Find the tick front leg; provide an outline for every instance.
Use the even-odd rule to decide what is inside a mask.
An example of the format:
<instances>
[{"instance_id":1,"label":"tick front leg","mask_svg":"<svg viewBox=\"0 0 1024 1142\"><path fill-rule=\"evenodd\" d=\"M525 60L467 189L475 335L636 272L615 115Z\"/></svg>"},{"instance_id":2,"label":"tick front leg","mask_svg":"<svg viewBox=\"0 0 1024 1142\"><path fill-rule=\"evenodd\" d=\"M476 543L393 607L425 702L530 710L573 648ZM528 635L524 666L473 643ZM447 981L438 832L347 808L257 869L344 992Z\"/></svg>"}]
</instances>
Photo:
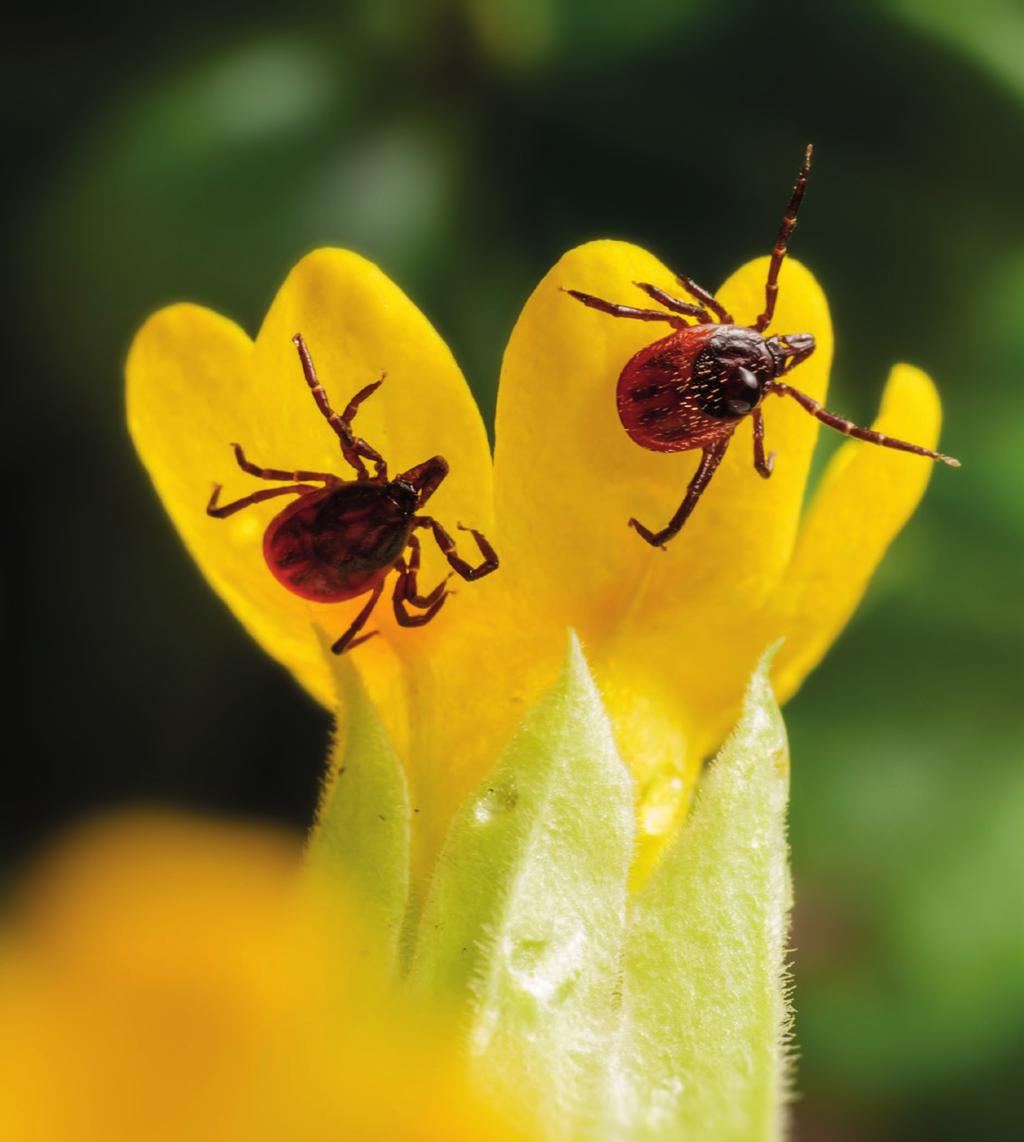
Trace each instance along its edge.
<instances>
[{"instance_id":1,"label":"tick front leg","mask_svg":"<svg viewBox=\"0 0 1024 1142\"><path fill-rule=\"evenodd\" d=\"M241 445L233 442L232 446L238 466L245 472L258 478L269 480L290 480L297 481L314 480L326 483L332 483L338 480L333 474L312 471L300 470L291 471L257 466L247 459Z\"/></svg>"},{"instance_id":2,"label":"tick front leg","mask_svg":"<svg viewBox=\"0 0 1024 1142\"><path fill-rule=\"evenodd\" d=\"M319 410L339 438L342 453L346 460L355 470L359 479L366 479L368 475L363 459L369 460L376 465L376 479L386 480L386 463L381 455L365 441L355 436L350 424L360 404L376 390L384 380L384 375L355 394L341 414L337 413L331 406L325 390L319 381L311 355L301 333L297 333L292 339L298 353L304 376Z\"/></svg>"},{"instance_id":3,"label":"tick front leg","mask_svg":"<svg viewBox=\"0 0 1024 1142\"><path fill-rule=\"evenodd\" d=\"M346 450L343 446L343 454L348 462L360 473L360 478L365 478L366 474L365 466L361 463L361 459L367 459L375 465L375 479L385 483L387 479L387 464L382 455L362 438L353 437L350 449Z\"/></svg>"},{"instance_id":4,"label":"tick front leg","mask_svg":"<svg viewBox=\"0 0 1024 1142\"><path fill-rule=\"evenodd\" d=\"M479 531L459 524L458 529L472 533L484 561L475 568L458 555L455 541L439 522L431 517L416 517L415 524L419 527L430 527L440 549L454 571L467 581L472 581L482 578L497 569L499 565L498 556L489 542Z\"/></svg>"},{"instance_id":5,"label":"tick front leg","mask_svg":"<svg viewBox=\"0 0 1024 1142\"><path fill-rule=\"evenodd\" d=\"M319 490L310 485L302 484L295 484L283 487L258 491L231 503L224 505L218 505L218 499L223 485L216 484L214 488L206 509L207 514L215 518L225 518L253 505L278 496L290 494L302 495Z\"/></svg>"},{"instance_id":6,"label":"tick front leg","mask_svg":"<svg viewBox=\"0 0 1024 1142\"><path fill-rule=\"evenodd\" d=\"M726 451L730 437L725 440L714 443L703 450L701 462L688 487L684 500L666 527L656 533L649 530L636 519L631 517L629 523L648 544L664 549L665 543L676 535L682 528L720 463Z\"/></svg>"},{"instance_id":7,"label":"tick front leg","mask_svg":"<svg viewBox=\"0 0 1024 1142\"><path fill-rule=\"evenodd\" d=\"M357 456L375 464L375 477L382 481L387 479L387 465L380 453L363 439L355 436L351 428L351 424L361 403L376 391L386 378L386 373L382 373L381 377L357 392L350 401L341 415L341 420L348 428L352 449Z\"/></svg>"},{"instance_id":8,"label":"tick front leg","mask_svg":"<svg viewBox=\"0 0 1024 1142\"><path fill-rule=\"evenodd\" d=\"M345 632L331 647L333 654L340 655L358 646L375 636L378 632L373 631L359 637L355 637L365 624L380 598L383 591L383 581L374 588L370 598L353 620L349 627Z\"/></svg>"},{"instance_id":9,"label":"tick front leg","mask_svg":"<svg viewBox=\"0 0 1024 1142\"><path fill-rule=\"evenodd\" d=\"M824 409L819 403L803 392L776 380L772 380L765 387L765 391L792 398L815 418L845 435L896 450L923 456L959 468L961 463L956 459L908 442L889 437L879 432L861 427Z\"/></svg>"},{"instance_id":10,"label":"tick front leg","mask_svg":"<svg viewBox=\"0 0 1024 1142\"><path fill-rule=\"evenodd\" d=\"M350 426L361 404L378 389L386 378L386 373L382 373L378 379L359 390L351 399L341 415L341 420Z\"/></svg>"},{"instance_id":11,"label":"tick front leg","mask_svg":"<svg viewBox=\"0 0 1024 1142\"><path fill-rule=\"evenodd\" d=\"M644 321L659 321L667 323L677 329L688 328L687 323L680 318L660 310L641 309L625 305L612 303L572 288L564 291L583 304L615 317L628 318Z\"/></svg>"},{"instance_id":12,"label":"tick front leg","mask_svg":"<svg viewBox=\"0 0 1024 1142\"><path fill-rule=\"evenodd\" d=\"M786 211L783 217L771 255L765 289L765 308L756 321L754 327L758 332L763 332L769 325L773 317L779 290L778 279L781 267L787 252L789 239L796 225L809 174L813 147L808 145L805 151L804 159Z\"/></svg>"},{"instance_id":13,"label":"tick front leg","mask_svg":"<svg viewBox=\"0 0 1024 1142\"><path fill-rule=\"evenodd\" d=\"M772 452L765 456L764 445L764 421L762 411L758 409L752 413L753 427L754 457L754 466L757 472L766 479L772 475L776 453Z\"/></svg>"}]
</instances>

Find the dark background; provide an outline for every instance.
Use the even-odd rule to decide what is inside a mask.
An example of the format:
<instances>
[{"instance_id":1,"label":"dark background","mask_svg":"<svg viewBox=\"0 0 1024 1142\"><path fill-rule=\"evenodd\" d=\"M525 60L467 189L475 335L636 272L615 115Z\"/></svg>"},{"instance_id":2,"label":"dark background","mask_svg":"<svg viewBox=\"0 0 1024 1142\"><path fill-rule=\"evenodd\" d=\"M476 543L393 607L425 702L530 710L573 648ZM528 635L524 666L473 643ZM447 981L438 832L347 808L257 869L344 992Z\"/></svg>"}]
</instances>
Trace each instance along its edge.
<instances>
[{"instance_id":1,"label":"dark background","mask_svg":"<svg viewBox=\"0 0 1024 1142\"><path fill-rule=\"evenodd\" d=\"M329 718L254 647L202 581L169 526L130 447L123 420L122 359L135 327L156 306L186 297L224 311L254 331L278 283L301 253L318 244L349 245L379 262L422 307L451 345L490 420L502 347L523 299L562 250L594 236L627 237L710 284L769 246L804 143L814 141L817 161L794 249L822 280L838 331L832 406L863 421L872 416L889 363L905 359L933 373L947 408L943 447L965 461L961 472L937 471L924 505L893 549L852 626L787 711L794 756L792 831L797 894L798 1140L1006 1139L1024 1136L1024 739L1021 708L1024 542L1024 242L1024 13L1008 0L883 0L855 5L549 0L291 5L287 18L250 4L181 1L172 8L84 14L21 30L0 67L7 169L1 188L7 260L5 642L13 669L3 804L4 869L11 872L60 825L93 808L146 798L306 824L319 776Z\"/></svg>"}]
</instances>

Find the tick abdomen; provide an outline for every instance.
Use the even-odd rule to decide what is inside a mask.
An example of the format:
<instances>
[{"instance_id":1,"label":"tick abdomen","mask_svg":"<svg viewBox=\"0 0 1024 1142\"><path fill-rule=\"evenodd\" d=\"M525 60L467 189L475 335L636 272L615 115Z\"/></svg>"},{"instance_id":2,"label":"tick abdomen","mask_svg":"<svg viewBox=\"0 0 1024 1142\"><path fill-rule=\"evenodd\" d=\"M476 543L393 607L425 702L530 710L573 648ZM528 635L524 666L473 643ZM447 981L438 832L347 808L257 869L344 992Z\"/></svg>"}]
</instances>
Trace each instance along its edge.
<instances>
[{"instance_id":1,"label":"tick abdomen","mask_svg":"<svg viewBox=\"0 0 1024 1142\"><path fill-rule=\"evenodd\" d=\"M708 415L693 376L693 362L713 332L716 326L697 326L676 331L667 337L640 350L625 366L619 379L617 391L617 407L621 422L632 441L647 449L662 452L680 451L700 448L733 432L735 421L719 419Z\"/></svg>"},{"instance_id":2,"label":"tick abdomen","mask_svg":"<svg viewBox=\"0 0 1024 1142\"><path fill-rule=\"evenodd\" d=\"M357 482L301 497L271 521L264 539L264 556L273 574L287 588L300 596L319 602L337 602L366 592L385 576L407 545L411 520L391 499L384 484Z\"/></svg>"}]
</instances>

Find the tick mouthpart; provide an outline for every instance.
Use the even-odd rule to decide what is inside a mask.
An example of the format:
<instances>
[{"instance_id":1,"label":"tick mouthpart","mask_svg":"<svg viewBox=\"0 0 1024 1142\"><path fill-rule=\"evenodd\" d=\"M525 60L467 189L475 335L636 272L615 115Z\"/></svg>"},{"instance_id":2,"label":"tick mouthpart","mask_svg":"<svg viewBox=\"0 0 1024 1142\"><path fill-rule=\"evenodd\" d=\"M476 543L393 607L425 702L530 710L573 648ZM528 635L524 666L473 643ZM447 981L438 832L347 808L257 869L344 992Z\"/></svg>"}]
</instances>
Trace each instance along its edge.
<instances>
[{"instance_id":1,"label":"tick mouthpart","mask_svg":"<svg viewBox=\"0 0 1024 1142\"><path fill-rule=\"evenodd\" d=\"M778 335L768 338L765 342L775 361L777 376L792 369L810 356L815 351L816 341L813 334L805 333Z\"/></svg>"}]
</instances>

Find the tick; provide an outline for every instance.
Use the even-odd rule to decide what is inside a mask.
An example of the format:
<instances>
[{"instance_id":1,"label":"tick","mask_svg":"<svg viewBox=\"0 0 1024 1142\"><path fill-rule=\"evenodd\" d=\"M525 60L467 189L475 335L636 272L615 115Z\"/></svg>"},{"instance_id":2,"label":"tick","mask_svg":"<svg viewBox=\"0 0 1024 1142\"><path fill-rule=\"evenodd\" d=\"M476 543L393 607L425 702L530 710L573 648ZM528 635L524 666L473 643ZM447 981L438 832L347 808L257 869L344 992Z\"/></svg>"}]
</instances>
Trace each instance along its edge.
<instances>
[{"instance_id":1,"label":"tick","mask_svg":"<svg viewBox=\"0 0 1024 1142\"><path fill-rule=\"evenodd\" d=\"M766 479L772 475L775 453L765 455L762 399L768 395L790 397L815 418L846 435L959 467L958 460L859 426L828 411L808 395L780 380L815 351L815 338L810 332L765 336L773 317L779 288L778 278L807 184L812 153L809 145L773 248L766 281L764 309L752 325L740 325L711 294L684 275L676 279L692 301L684 301L647 282L633 283L663 308L637 308L607 301L574 289L565 291L581 303L614 317L668 323L675 331L640 350L625 364L617 384L617 410L629 438L642 447L659 453L702 449L702 458L678 509L664 528L653 532L633 517L628 523L651 545L661 547L679 533L723 458L737 426L749 416L753 424L754 469Z\"/></svg>"},{"instance_id":2,"label":"tick","mask_svg":"<svg viewBox=\"0 0 1024 1142\"><path fill-rule=\"evenodd\" d=\"M359 406L379 388L385 376L357 391L340 415L331 407L301 333L293 337L305 378L319 410L338 437L343 458L355 471L356 479L346 480L332 473L264 468L249 461L238 443L231 444L240 469L262 480L292 481L285 486L260 490L228 504L219 505L220 485L215 485L206 513L220 520L258 503L280 496L298 497L271 520L263 537L263 555L272 574L286 589L303 598L320 603L335 603L369 594L368 600L331 649L339 655L372 637L377 631L359 635L381 597L388 572L397 571L392 597L395 619L404 627L422 627L437 614L449 594L446 579L424 595L419 591L420 544L416 529L429 529L451 568L465 580L476 580L496 570L500 562L494 550L479 530L457 526L473 535L483 560L475 567L460 557L453 538L436 519L420 511L450 471L445 458L436 455L391 479L384 456L353 432L352 424ZM365 462L375 467L371 476Z\"/></svg>"}]
</instances>

